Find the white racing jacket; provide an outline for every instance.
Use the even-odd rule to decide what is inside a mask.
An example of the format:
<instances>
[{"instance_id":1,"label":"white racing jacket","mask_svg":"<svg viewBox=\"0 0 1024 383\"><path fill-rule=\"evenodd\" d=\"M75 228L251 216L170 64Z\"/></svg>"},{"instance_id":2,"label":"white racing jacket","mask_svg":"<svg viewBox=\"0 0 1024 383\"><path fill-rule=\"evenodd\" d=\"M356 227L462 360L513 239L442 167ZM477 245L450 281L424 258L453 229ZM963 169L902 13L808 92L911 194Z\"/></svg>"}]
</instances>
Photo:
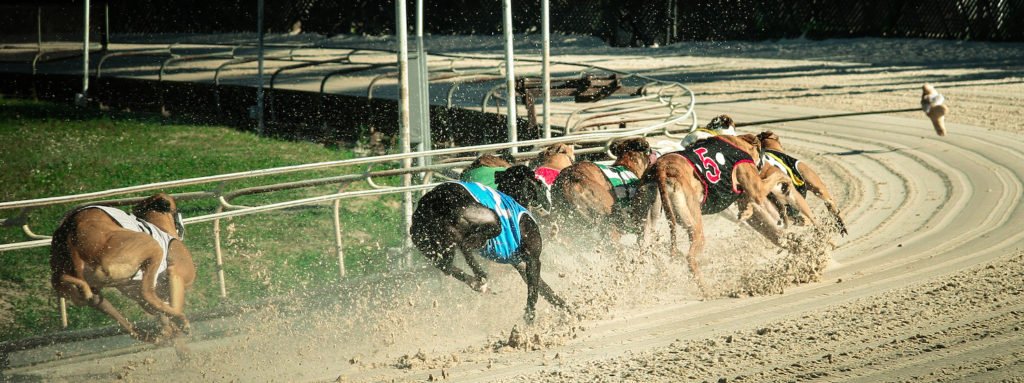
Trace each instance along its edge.
<instances>
[{"instance_id":1,"label":"white racing jacket","mask_svg":"<svg viewBox=\"0 0 1024 383\"><path fill-rule=\"evenodd\" d=\"M92 208L99 209L103 211L113 219L121 226L132 231L148 234L160 245L163 251L163 256L157 270L158 280L160 274L164 272L167 268L167 263L169 244L175 238L154 225L122 210L112 207L95 205L82 208L82 210ZM141 280L143 276L143 272L140 268L132 278L134 280Z\"/></svg>"}]
</instances>

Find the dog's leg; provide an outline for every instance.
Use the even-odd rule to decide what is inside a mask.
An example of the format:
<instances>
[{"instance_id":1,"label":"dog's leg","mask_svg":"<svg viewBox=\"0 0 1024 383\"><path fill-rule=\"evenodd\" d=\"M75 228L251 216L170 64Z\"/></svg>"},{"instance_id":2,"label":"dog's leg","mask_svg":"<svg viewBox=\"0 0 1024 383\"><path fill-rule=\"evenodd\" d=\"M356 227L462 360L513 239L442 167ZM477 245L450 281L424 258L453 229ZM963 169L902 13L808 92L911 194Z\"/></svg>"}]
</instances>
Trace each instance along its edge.
<instances>
[{"instance_id":1,"label":"dog's leg","mask_svg":"<svg viewBox=\"0 0 1024 383\"><path fill-rule=\"evenodd\" d=\"M749 218L746 221L749 225L766 238L779 247L786 247L782 240L783 234L781 230L775 225L775 221L768 212L766 208L760 204L752 203L754 214Z\"/></svg>"},{"instance_id":2,"label":"dog's leg","mask_svg":"<svg viewBox=\"0 0 1024 383\"><path fill-rule=\"evenodd\" d=\"M147 302L142 296L141 289L141 283L133 283L131 284L118 286L117 289L124 296L136 302L148 315L156 317L161 325L158 333L149 332L149 328L145 333L141 333L140 337L147 339L147 341L158 344L163 342L163 340L170 339L176 332L175 328L169 316L158 310ZM169 287L167 283L160 283L157 288L158 296L162 298L170 295L169 291ZM138 329L135 331L140 331L143 329Z\"/></svg>"},{"instance_id":3,"label":"dog's leg","mask_svg":"<svg viewBox=\"0 0 1024 383\"><path fill-rule=\"evenodd\" d=\"M469 249L463 248L462 251L465 261L470 268L474 275L467 284L475 291L483 292L487 292L488 288L487 282L488 276L486 271L478 261L477 252Z\"/></svg>"},{"instance_id":4,"label":"dog's leg","mask_svg":"<svg viewBox=\"0 0 1024 383\"><path fill-rule=\"evenodd\" d=\"M92 296L90 303L90 305L114 319L128 334L135 339L146 342L157 343L155 338L148 336L144 336L137 332L133 325L107 300L103 298L101 294L97 293Z\"/></svg>"},{"instance_id":5,"label":"dog's leg","mask_svg":"<svg viewBox=\"0 0 1024 383\"><path fill-rule=\"evenodd\" d=\"M482 279L487 279L488 277L486 271L478 261L475 255L475 251L470 249L462 248L461 250L463 254L465 261L471 270L477 278Z\"/></svg>"},{"instance_id":6,"label":"dog's leg","mask_svg":"<svg viewBox=\"0 0 1024 383\"><path fill-rule=\"evenodd\" d=\"M637 244L641 254L646 254L651 253L654 241L655 226L662 208L657 185L646 180L643 180L633 205L633 215L635 219L639 219L640 232L637 238Z\"/></svg>"},{"instance_id":7,"label":"dog's leg","mask_svg":"<svg viewBox=\"0 0 1024 383\"><path fill-rule=\"evenodd\" d=\"M519 249L516 251L518 258L522 260L516 268L525 279L528 289L525 315L525 319L528 323L533 321L535 317L536 302L539 294L541 263L540 257L543 249L539 228L535 221L527 215L520 221L520 229L521 241Z\"/></svg>"},{"instance_id":8,"label":"dog's leg","mask_svg":"<svg viewBox=\"0 0 1024 383\"><path fill-rule=\"evenodd\" d=\"M433 256L428 255L428 259L430 259L436 267L444 273L466 284L474 290L480 292L484 285L480 279L467 274L458 267L454 265L455 252L457 251L454 244L437 251L441 254L432 254ZM471 256L467 253L467 259Z\"/></svg>"},{"instance_id":9,"label":"dog's leg","mask_svg":"<svg viewBox=\"0 0 1024 383\"><path fill-rule=\"evenodd\" d=\"M773 190L773 195L777 189L779 191L777 195L781 195L787 206L794 206L800 214L803 221L812 225L818 225L814 215L803 196L796 190L796 188L788 178L784 181L779 183ZM788 212L784 214L785 210L784 208L779 211L788 220Z\"/></svg>"},{"instance_id":10,"label":"dog's leg","mask_svg":"<svg viewBox=\"0 0 1024 383\"><path fill-rule=\"evenodd\" d=\"M185 320L183 312L175 309L161 299L156 293L155 284L156 286L157 271L160 259L163 255L161 249L150 257L143 273L141 284L141 293L143 300L157 310L166 314L173 318L174 320L181 321Z\"/></svg>"},{"instance_id":11,"label":"dog's leg","mask_svg":"<svg viewBox=\"0 0 1024 383\"><path fill-rule=\"evenodd\" d=\"M69 292L74 291L77 287L78 295L72 295L71 297L73 302L91 302L93 299L93 293L91 288L85 280L69 275L65 274L61 276L61 282L72 287L66 290Z\"/></svg>"},{"instance_id":12,"label":"dog's leg","mask_svg":"<svg viewBox=\"0 0 1024 383\"><path fill-rule=\"evenodd\" d=\"M841 235L847 235L847 230L840 211L836 205L834 200L829 190L824 182L812 167L801 161L797 165L799 171L803 177L808 190L823 200L832 217L834 218L835 224Z\"/></svg>"},{"instance_id":13,"label":"dog's leg","mask_svg":"<svg viewBox=\"0 0 1024 383\"><path fill-rule=\"evenodd\" d=\"M701 202L697 196L692 193L690 195L675 197L684 200L687 206L677 206L676 211L680 212L680 222L686 229L690 240L690 244L687 255L687 260L688 266L702 294L706 296L711 293L702 275L699 265L699 257L702 253L704 247L705 239L703 230L702 215L700 207Z\"/></svg>"},{"instance_id":14,"label":"dog's leg","mask_svg":"<svg viewBox=\"0 0 1024 383\"><path fill-rule=\"evenodd\" d=\"M185 292L191 285L195 278L196 271L191 254L180 241L172 241L169 249L167 275L168 273L168 290L171 306L174 310L184 313L185 302ZM191 332L190 323L183 314L178 320L176 324L176 330L187 335Z\"/></svg>"}]
</instances>

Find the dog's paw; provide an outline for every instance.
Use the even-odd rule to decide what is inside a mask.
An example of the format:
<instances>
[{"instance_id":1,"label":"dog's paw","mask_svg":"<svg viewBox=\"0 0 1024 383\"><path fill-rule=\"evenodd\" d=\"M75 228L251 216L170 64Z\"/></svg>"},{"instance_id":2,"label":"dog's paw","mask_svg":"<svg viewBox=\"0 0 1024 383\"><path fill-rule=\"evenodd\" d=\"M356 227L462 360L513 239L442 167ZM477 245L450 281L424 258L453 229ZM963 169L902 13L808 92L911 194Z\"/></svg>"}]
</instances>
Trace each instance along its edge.
<instances>
[{"instance_id":1,"label":"dog's paw","mask_svg":"<svg viewBox=\"0 0 1024 383\"><path fill-rule=\"evenodd\" d=\"M489 290L489 285L485 278L477 278L469 284L471 288L475 291L482 293L487 293Z\"/></svg>"},{"instance_id":2,"label":"dog's paw","mask_svg":"<svg viewBox=\"0 0 1024 383\"><path fill-rule=\"evenodd\" d=\"M528 324L532 324L536 318L536 314L535 310L533 310L527 309L524 314L524 321Z\"/></svg>"}]
</instances>

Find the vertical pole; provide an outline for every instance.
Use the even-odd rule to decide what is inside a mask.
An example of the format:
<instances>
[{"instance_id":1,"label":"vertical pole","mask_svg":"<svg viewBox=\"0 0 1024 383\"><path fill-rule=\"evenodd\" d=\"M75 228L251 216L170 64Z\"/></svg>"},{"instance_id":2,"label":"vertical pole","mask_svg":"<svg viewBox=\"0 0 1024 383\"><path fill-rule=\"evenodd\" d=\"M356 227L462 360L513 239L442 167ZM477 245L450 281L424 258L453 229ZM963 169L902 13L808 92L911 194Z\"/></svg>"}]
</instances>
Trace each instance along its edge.
<instances>
[{"instance_id":1,"label":"vertical pole","mask_svg":"<svg viewBox=\"0 0 1024 383\"><path fill-rule=\"evenodd\" d=\"M511 0L503 0L503 21L505 41L506 84L507 90L507 122L509 142L517 142L516 94L515 87L514 55L513 50L512 15ZM510 148L512 153L517 153L517 147Z\"/></svg>"},{"instance_id":2,"label":"vertical pole","mask_svg":"<svg viewBox=\"0 0 1024 383\"><path fill-rule=\"evenodd\" d=\"M409 85L408 62L407 19L406 0L395 0L396 8L396 27L398 50L399 84L399 128L401 152L406 153L411 152ZM412 193L407 191L403 193L403 226L406 249L411 247L410 229L413 210ZM412 175L407 173L402 175L402 186L412 186ZM402 159L402 168L410 168L413 161L409 158ZM411 261L411 252L407 252L407 261Z\"/></svg>"},{"instance_id":3,"label":"vertical pole","mask_svg":"<svg viewBox=\"0 0 1024 383\"><path fill-rule=\"evenodd\" d=\"M670 0L671 4L671 30L670 39L668 44L675 42L678 34L678 19L679 7L676 0Z\"/></svg>"},{"instance_id":4,"label":"vertical pole","mask_svg":"<svg viewBox=\"0 0 1024 383\"><path fill-rule=\"evenodd\" d=\"M542 50L542 66L543 106L543 126L544 138L551 138L550 121L550 112L549 107L551 103L550 82L550 35L549 0L542 0L542 37L543 41Z\"/></svg>"},{"instance_id":5,"label":"vertical pole","mask_svg":"<svg viewBox=\"0 0 1024 383\"><path fill-rule=\"evenodd\" d=\"M665 24L666 28L665 33L665 38L662 45L668 46L670 42L670 38L672 30L672 0L666 0L666 9L665 20L667 21Z\"/></svg>"},{"instance_id":6,"label":"vertical pole","mask_svg":"<svg viewBox=\"0 0 1024 383\"><path fill-rule=\"evenodd\" d=\"M68 326L68 321L67 310L66 299L63 297L59 297L59 307L61 323L61 327L65 330Z\"/></svg>"},{"instance_id":7,"label":"vertical pole","mask_svg":"<svg viewBox=\"0 0 1024 383\"><path fill-rule=\"evenodd\" d=\"M423 151L432 150L432 143L430 123L429 96L429 71L427 65L427 54L424 47L423 34L424 34L423 21L424 17L423 10L423 0L416 0L415 31L417 51L415 70L417 75L415 78L418 82L415 88L417 93L415 99L417 103L415 107L417 111L415 120L420 124L414 128L418 130L419 143L417 150ZM430 157L420 157L418 162L420 166L429 164Z\"/></svg>"},{"instance_id":8,"label":"vertical pole","mask_svg":"<svg viewBox=\"0 0 1024 383\"><path fill-rule=\"evenodd\" d=\"M89 79L89 74L90 32L90 0L84 0L83 46L82 79L82 88L81 97L79 101L83 105L88 97Z\"/></svg>"},{"instance_id":9,"label":"vertical pole","mask_svg":"<svg viewBox=\"0 0 1024 383\"><path fill-rule=\"evenodd\" d=\"M346 270L344 260L343 245L342 241L340 217L340 199L335 199L333 206L333 216L335 232L336 248L336 254L338 259L341 282L345 280ZM343 190L339 187L339 193Z\"/></svg>"},{"instance_id":10,"label":"vertical pole","mask_svg":"<svg viewBox=\"0 0 1024 383\"><path fill-rule=\"evenodd\" d=\"M42 7L38 5L37 10L37 42L38 52L42 52Z\"/></svg>"},{"instance_id":11,"label":"vertical pole","mask_svg":"<svg viewBox=\"0 0 1024 383\"><path fill-rule=\"evenodd\" d=\"M222 299L226 299L226 285L223 261L223 254L221 246L221 231L220 218L214 220L213 226L213 230L216 261L216 268L220 290L220 296ZM215 213L219 213L223 211L223 206L218 206Z\"/></svg>"},{"instance_id":12,"label":"vertical pole","mask_svg":"<svg viewBox=\"0 0 1024 383\"><path fill-rule=\"evenodd\" d=\"M110 34L109 11L109 0L105 0L104 3L104 25L103 32L101 40L102 49L104 52L108 50L110 39Z\"/></svg>"},{"instance_id":13,"label":"vertical pole","mask_svg":"<svg viewBox=\"0 0 1024 383\"><path fill-rule=\"evenodd\" d=\"M258 135L263 136L265 127L264 124L264 48L264 0L258 0L258 19L257 23L258 33L258 67L257 102L256 111L258 120L257 131Z\"/></svg>"}]
</instances>

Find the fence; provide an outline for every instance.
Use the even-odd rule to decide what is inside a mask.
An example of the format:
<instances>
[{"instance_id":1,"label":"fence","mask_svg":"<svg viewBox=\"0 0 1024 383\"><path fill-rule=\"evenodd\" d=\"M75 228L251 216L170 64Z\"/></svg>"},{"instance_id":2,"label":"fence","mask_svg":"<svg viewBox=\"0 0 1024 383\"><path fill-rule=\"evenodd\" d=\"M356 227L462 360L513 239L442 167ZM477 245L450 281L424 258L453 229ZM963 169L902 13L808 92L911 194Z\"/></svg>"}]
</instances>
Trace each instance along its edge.
<instances>
[{"instance_id":1,"label":"fence","mask_svg":"<svg viewBox=\"0 0 1024 383\"><path fill-rule=\"evenodd\" d=\"M1004 41L1024 41L1024 0L944 0L929 2L901 0L810 0L796 1L774 0L712 0L692 1L670 0L552 0L552 31L598 36L615 45L646 45L688 40L753 40L782 38L901 37ZM95 4L93 12L107 14L109 22L94 28L104 36L110 31L117 33L218 33L250 30L256 23L256 5L246 6L238 1L216 2L189 0L170 2L151 0L112 0ZM325 34L392 34L395 26L392 2L358 0L342 2L307 0L267 0L266 24L271 31L286 32L300 26L303 31ZM486 2L459 0L440 0L425 3L426 31L433 34L494 34L500 32L500 8ZM74 11L79 0L21 2L0 6L0 32L6 35L34 33L37 11L73 19L82 17ZM527 33L539 29L540 1L513 1L513 26L518 33ZM48 33L70 35L81 32L72 28L79 23L41 23Z\"/></svg>"}]
</instances>

